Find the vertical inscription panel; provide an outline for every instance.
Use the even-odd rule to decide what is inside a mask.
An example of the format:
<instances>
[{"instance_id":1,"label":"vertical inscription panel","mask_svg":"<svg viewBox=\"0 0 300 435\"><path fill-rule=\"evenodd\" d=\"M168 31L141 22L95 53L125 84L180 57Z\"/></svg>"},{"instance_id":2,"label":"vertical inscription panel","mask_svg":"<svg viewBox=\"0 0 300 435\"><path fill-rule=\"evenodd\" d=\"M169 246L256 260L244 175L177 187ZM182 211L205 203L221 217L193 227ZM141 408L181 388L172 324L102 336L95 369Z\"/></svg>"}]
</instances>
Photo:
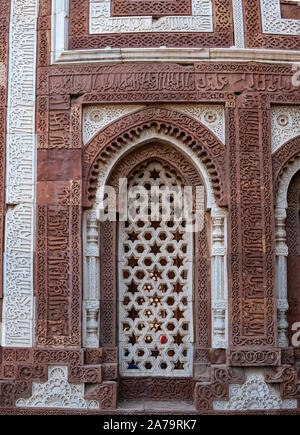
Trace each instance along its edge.
<instances>
[{"instance_id":1,"label":"vertical inscription panel","mask_svg":"<svg viewBox=\"0 0 300 435\"><path fill-rule=\"evenodd\" d=\"M62 345L75 346L80 343L80 293L81 289L80 256L81 249L80 234L80 206L47 205L38 207L37 228L38 235L36 259L37 297L37 345L58 346Z\"/></svg>"},{"instance_id":2,"label":"vertical inscription panel","mask_svg":"<svg viewBox=\"0 0 300 435\"><path fill-rule=\"evenodd\" d=\"M231 245L232 303L231 311L232 315L232 343L233 347L270 346L276 346L275 333L274 267L273 210L270 142L268 121L269 115L267 108L261 98L255 94L249 95L238 98L238 107L235 114L236 144L236 160L231 159L231 171L235 173L235 179L231 186L231 230L232 236Z\"/></svg>"}]
</instances>

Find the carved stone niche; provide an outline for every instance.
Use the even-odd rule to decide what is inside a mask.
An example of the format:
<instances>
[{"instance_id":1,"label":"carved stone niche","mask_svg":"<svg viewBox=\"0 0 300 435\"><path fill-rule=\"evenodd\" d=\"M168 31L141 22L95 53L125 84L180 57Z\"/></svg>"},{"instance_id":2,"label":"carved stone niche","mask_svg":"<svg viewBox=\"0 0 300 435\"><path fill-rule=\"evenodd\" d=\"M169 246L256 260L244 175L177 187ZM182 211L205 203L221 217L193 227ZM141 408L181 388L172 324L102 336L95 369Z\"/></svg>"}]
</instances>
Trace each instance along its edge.
<instances>
[{"instance_id":1,"label":"carved stone niche","mask_svg":"<svg viewBox=\"0 0 300 435\"><path fill-rule=\"evenodd\" d=\"M84 288L83 339L85 347L119 347L119 370L121 374L120 395L128 395L128 384L134 397L139 397L142 386L144 395L169 399L172 389L170 383L177 379L179 399L183 397L192 399L195 373L203 373L210 363L208 349L213 346L212 334L213 330L219 347L227 347L227 304L224 280L225 248L224 229L225 213L216 206L213 210L204 212L204 228L196 233L186 233L192 243L179 242L188 245L186 259L182 253L177 256L165 252L165 256L149 251L157 249L163 251L172 245L174 235L182 236L182 228L176 231L159 228L150 228L153 222L148 222L147 231L131 228L127 222L106 221L98 223L100 202L97 192L92 210L86 210L84 220ZM203 186L202 174L190 159L170 144L148 141L123 152L119 157L112 155L111 161L99 162L97 191L105 185L113 187L119 193L119 179L126 179L136 185L136 178L142 180L148 172L154 177L172 177L184 186ZM179 295L184 289L184 279L177 277L177 281L167 275L174 268L171 263L180 259L186 266L186 283L187 293L181 301ZM144 277L136 278L134 273L147 271L152 278L157 270L160 275L156 293L150 292L149 300L145 289L150 282L146 282ZM179 309L183 314L183 320L171 322L176 330L167 330L163 318L159 321L160 310L164 311L168 318ZM124 354L133 356L131 346L140 355L133 362L125 359ZM159 375L160 383L152 378L158 374L151 368L160 360ZM154 308L152 316L147 324L147 307ZM139 329L139 322L146 324L148 334ZM148 244L142 239L148 232L151 236ZM161 234L167 237L167 244L158 239ZM153 346L143 343L150 335ZM117 195L116 203L120 205L124 198ZM139 242L129 240L132 232ZM179 274L184 271L182 265L178 265ZM200 361L198 357L200 353L207 356ZM187 344L186 349L179 341L183 339ZM215 278L211 280L211 270L215 271ZM210 237L214 248L210 253ZM162 323L157 330L153 323ZM130 314L134 308L135 313L134 320ZM167 338L167 343L162 343L161 337ZM182 325L187 319L191 326ZM140 261L148 261L146 268ZM138 361L142 370L135 368ZM139 252L145 248L148 255ZM185 319L185 310L190 311ZM161 354L169 357L163 360ZM166 281L160 283L161 277Z\"/></svg>"},{"instance_id":2,"label":"carved stone niche","mask_svg":"<svg viewBox=\"0 0 300 435\"><path fill-rule=\"evenodd\" d=\"M289 308L287 313L288 329L288 336L290 340L293 333L292 326L294 322L300 322L300 279L299 275L300 265L300 169L292 179L288 191L288 195L287 199L288 203L286 223L286 230L288 250L287 265L287 286L288 306Z\"/></svg>"},{"instance_id":3,"label":"carved stone niche","mask_svg":"<svg viewBox=\"0 0 300 435\"><path fill-rule=\"evenodd\" d=\"M299 321L300 310L299 307L299 281L297 273L299 269L299 249L300 243L299 203L300 182L299 184L300 164L300 157L297 153L289 159L285 159L278 177L275 216L275 223L276 257L277 269L276 273L277 299L278 333L278 343L281 348L287 348L292 334L291 328L293 323Z\"/></svg>"}]
</instances>

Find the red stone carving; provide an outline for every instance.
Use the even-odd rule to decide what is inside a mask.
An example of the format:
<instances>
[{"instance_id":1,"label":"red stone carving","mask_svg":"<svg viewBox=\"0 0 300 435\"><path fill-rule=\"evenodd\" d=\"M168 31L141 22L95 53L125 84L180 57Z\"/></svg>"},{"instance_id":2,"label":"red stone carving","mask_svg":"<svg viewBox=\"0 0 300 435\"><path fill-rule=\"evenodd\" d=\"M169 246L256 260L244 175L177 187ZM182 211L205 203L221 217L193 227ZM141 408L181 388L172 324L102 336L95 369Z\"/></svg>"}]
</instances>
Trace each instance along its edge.
<instances>
[{"instance_id":1,"label":"red stone carving","mask_svg":"<svg viewBox=\"0 0 300 435\"><path fill-rule=\"evenodd\" d=\"M80 321L81 312L80 307L81 284L80 277L81 241L80 206L60 205L42 205L37 207L37 242L36 265L36 278L38 299L37 304L36 341L39 346L59 345L78 346L81 340Z\"/></svg>"},{"instance_id":2,"label":"red stone carving","mask_svg":"<svg viewBox=\"0 0 300 435\"><path fill-rule=\"evenodd\" d=\"M224 204L225 186L223 181L224 177L224 168L223 168L225 148L215 136L206 128L194 119L186 115L173 110L150 107L125 116L111 124L95 136L86 146L84 151L85 173L84 175L88 182L86 189L86 199L87 203L92 200L95 193L95 187L94 187L98 172L98 161L106 161L121 145L125 145L131 137L139 137L140 133L146 128L153 127L158 131L162 131L166 134L171 136L180 137L182 141L194 151L206 166L207 170L211 177L215 195L220 204Z\"/></svg>"},{"instance_id":3,"label":"red stone carving","mask_svg":"<svg viewBox=\"0 0 300 435\"><path fill-rule=\"evenodd\" d=\"M229 394L229 388L227 384L218 382L214 382L214 383L206 385L201 383L196 383L194 393L194 400L195 406L198 411L207 411L212 409L212 404L213 400L228 400Z\"/></svg>"},{"instance_id":4,"label":"red stone carving","mask_svg":"<svg viewBox=\"0 0 300 435\"><path fill-rule=\"evenodd\" d=\"M268 371L265 375L266 382L273 384L279 383L280 387L280 392L283 399L300 399L300 385L298 382L298 374L296 368L288 366L283 366L275 370Z\"/></svg>"},{"instance_id":5,"label":"red stone carving","mask_svg":"<svg viewBox=\"0 0 300 435\"><path fill-rule=\"evenodd\" d=\"M281 17L284 19L299 19L300 21L300 8L298 3L291 0L280 0L281 13Z\"/></svg>"},{"instance_id":6,"label":"red stone carving","mask_svg":"<svg viewBox=\"0 0 300 435\"><path fill-rule=\"evenodd\" d=\"M162 16L183 15L191 15L192 11L191 6L191 0L111 0L111 16L147 16L145 15L158 17Z\"/></svg>"},{"instance_id":7,"label":"red stone carving","mask_svg":"<svg viewBox=\"0 0 300 435\"><path fill-rule=\"evenodd\" d=\"M85 67L80 66L43 68L38 69L37 86L37 92L39 96L49 95L58 97L60 95L83 95L83 97L76 100L78 104L92 104L107 102L167 102L218 101L227 102L230 106L234 105L234 92L267 92L272 102L296 103L300 93L299 89L293 86L291 78L294 72L290 66L256 65L243 65L212 63L207 63L184 66L172 64L165 65L156 63L146 63L148 64L99 66L90 65ZM48 118L43 110L41 114L42 124L46 125Z\"/></svg>"},{"instance_id":8,"label":"red stone carving","mask_svg":"<svg viewBox=\"0 0 300 435\"><path fill-rule=\"evenodd\" d=\"M84 382L93 383L101 383L102 381L102 367L100 366L94 366L88 365L90 366L72 366L69 371L68 380L69 382L78 383L86 383Z\"/></svg>"},{"instance_id":9,"label":"red stone carving","mask_svg":"<svg viewBox=\"0 0 300 435\"><path fill-rule=\"evenodd\" d=\"M229 384L243 384L245 380L244 374L241 369L235 369L229 368L225 366L218 366L212 367L211 374L211 378L210 383L206 382L199 382L195 384L194 393L194 401L196 409L201 412L206 411L212 410L212 402L215 400L229 400Z\"/></svg>"},{"instance_id":10,"label":"red stone carving","mask_svg":"<svg viewBox=\"0 0 300 435\"><path fill-rule=\"evenodd\" d=\"M85 397L88 399L95 400L99 401L99 406L100 410L115 409L117 404L117 383L112 381L106 381L101 384L96 385Z\"/></svg>"},{"instance_id":11,"label":"red stone carving","mask_svg":"<svg viewBox=\"0 0 300 435\"><path fill-rule=\"evenodd\" d=\"M264 102L258 94L249 95L245 94L238 98L238 105L236 110L229 113L230 119L229 123L231 146L230 166L232 171L231 180L230 226L231 236L231 267L232 303L230 311L232 316L231 343L232 347L250 347L255 345L272 346L276 345L275 332L276 307L274 302L275 286L274 281L275 277L273 227L274 229L270 143L270 139L267 133L269 118ZM261 134L259 125L265 125ZM265 239L268 248L262 243ZM244 253L240 257L239 252ZM261 189L262 183L265 188Z\"/></svg>"},{"instance_id":12,"label":"red stone carving","mask_svg":"<svg viewBox=\"0 0 300 435\"><path fill-rule=\"evenodd\" d=\"M99 348L100 349L86 349L84 353L84 360L85 364L90 365L94 365L94 364L98 365L102 363L103 359L103 349Z\"/></svg>"},{"instance_id":13,"label":"red stone carving","mask_svg":"<svg viewBox=\"0 0 300 435\"><path fill-rule=\"evenodd\" d=\"M134 377L126 377L120 378L119 387L119 395L120 399L137 399L135 398L145 399L150 398L160 400L189 400L193 398L194 381L190 378L173 378L171 382L170 379L162 377L144 377L140 378Z\"/></svg>"},{"instance_id":14,"label":"red stone carving","mask_svg":"<svg viewBox=\"0 0 300 435\"><path fill-rule=\"evenodd\" d=\"M36 260L37 347L30 349L1 349L0 413L56 413L77 413L69 410L13 410L16 397L31 397L32 382L45 379L49 365L68 365L70 380L92 385L89 395L100 401L101 413L115 412L118 381L120 385L120 396L138 394L171 397L173 390L176 397L191 398L194 392L195 403L199 412L211 412L212 400L228 398L228 384L243 382L243 372L230 369L228 365L247 366L277 366L282 373L268 381L280 383L283 397L299 398L299 390L295 370L280 366L280 353L276 348L276 334L274 294L274 246L273 237L271 160L268 118L269 103L299 104L299 90L293 87L291 78L294 73L289 66L254 64L199 63L186 66L154 63L150 64L50 66L50 0L41 0L38 27L37 129L38 137L37 238ZM216 196L223 200L223 205L230 203L229 293L231 301L231 352L225 357L225 351L210 350L209 260L206 232L201 233L195 242L205 254L197 259L195 308L197 312L194 379L165 379L159 382L131 378L131 389L127 378L118 380L118 357L114 311L116 307L114 261L116 229L113 225L101 229L105 256L101 287L108 298L107 305L102 304L106 328L102 327L101 348L84 351L81 347L81 250L82 170L87 184L89 170L106 149L119 138L126 140L125 134L134 127L134 135L138 136L140 128L147 128L153 121L171 136L184 140L187 145L194 146L213 177ZM179 46L186 47L231 46L233 42L231 7L228 0L214 1L214 34L88 35L88 0L71 0L69 48L132 47ZM106 102L150 103L154 106L120 120L103 131L92 141L82 159L81 140L81 105ZM226 104L227 128L227 149L202 126L191 118L173 111L163 110L153 105L160 102L216 102ZM297 49L300 38L280 35L261 35L258 0L246 0L245 5L247 47ZM275 184L284 168L299 152L299 138L295 138L275 153L273 163ZM1 157L0 170L2 205L0 216L0 230L4 213L4 150L6 86L0 88ZM7 65L7 42L9 1L1 1L0 15L4 24L1 28L0 61ZM297 355L282 350L282 363L297 361ZM263 189L252 183L250 174L257 174ZM261 227L252 225L259 216ZM260 240L263 236L265 240L265 255ZM255 209L249 206L249 198L255 202ZM206 280L199 281L198 276L205 276Z\"/></svg>"},{"instance_id":15,"label":"red stone carving","mask_svg":"<svg viewBox=\"0 0 300 435\"><path fill-rule=\"evenodd\" d=\"M231 2L228 0L214 0L214 32L212 33L152 33L144 33L96 35L89 35L89 0L70 0L70 7L69 36L69 50L81 49L104 48L108 46L113 48L128 47L136 48L141 47L158 47L162 46L175 47L229 47L233 45L233 27ZM141 8L136 10L142 11L143 4L154 11L154 13L167 7L160 6L164 3L169 4L181 4L188 3L188 0L147 0L145 1L139 1ZM121 10L128 10L130 3L137 3L137 0L116 0L117 5L122 4ZM152 8L150 5L151 2L157 5Z\"/></svg>"},{"instance_id":16,"label":"red stone carving","mask_svg":"<svg viewBox=\"0 0 300 435\"><path fill-rule=\"evenodd\" d=\"M250 350L246 351L240 350L228 352L228 364L231 366L279 366L281 362L281 355L280 351L257 350Z\"/></svg>"},{"instance_id":17,"label":"red stone carving","mask_svg":"<svg viewBox=\"0 0 300 435\"><path fill-rule=\"evenodd\" d=\"M286 35L266 34L262 33L261 19L260 6L260 0L243 0L243 4L245 27L245 39L246 47L251 48L279 49L299 50L300 46L300 36L292 35Z\"/></svg>"}]
</instances>

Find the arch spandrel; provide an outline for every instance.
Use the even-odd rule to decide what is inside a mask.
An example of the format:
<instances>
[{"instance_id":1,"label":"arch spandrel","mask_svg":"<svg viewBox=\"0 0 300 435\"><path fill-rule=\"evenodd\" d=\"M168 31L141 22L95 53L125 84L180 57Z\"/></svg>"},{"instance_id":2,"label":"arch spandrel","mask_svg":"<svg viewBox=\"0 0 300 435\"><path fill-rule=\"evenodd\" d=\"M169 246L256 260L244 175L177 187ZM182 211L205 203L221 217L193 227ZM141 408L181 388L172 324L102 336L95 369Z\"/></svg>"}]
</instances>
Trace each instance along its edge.
<instances>
[{"instance_id":1,"label":"arch spandrel","mask_svg":"<svg viewBox=\"0 0 300 435\"><path fill-rule=\"evenodd\" d=\"M221 206L226 205L226 191L225 172L226 148L212 132L198 121L187 115L170 109L147 107L125 116L110 124L94 136L83 151L85 187L84 191L85 197L85 205L90 206L95 195L96 185L102 165L108 165L113 158L134 143L137 144L155 138L176 144L187 153L203 165L212 186L216 201ZM151 130L151 135L146 136Z\"/></svg>"}]
</instances>

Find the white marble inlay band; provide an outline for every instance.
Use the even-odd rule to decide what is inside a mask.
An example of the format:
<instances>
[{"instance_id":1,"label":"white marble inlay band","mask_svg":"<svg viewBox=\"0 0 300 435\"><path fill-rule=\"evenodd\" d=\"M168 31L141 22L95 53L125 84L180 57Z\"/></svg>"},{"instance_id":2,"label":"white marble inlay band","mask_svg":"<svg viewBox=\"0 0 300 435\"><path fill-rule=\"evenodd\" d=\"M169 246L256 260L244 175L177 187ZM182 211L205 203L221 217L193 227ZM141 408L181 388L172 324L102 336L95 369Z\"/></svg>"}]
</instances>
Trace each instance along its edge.
<instances>
[{"instance_id":1,"label":"white marble inlay band","mask_svg":"<svg viewBox=\"0 0 300 435\"><path fill-rule=\"evenodd\" d=\"M34 303L33 280L34 230L35 202L35 179L36 153L35 130L35 88L38 0L11 0L11 11L9 45L10 50L9 61L8 87L7 130L6 173L6 202L8 207L5 226L4 283L2 345L13 347L32 347L34 338Z\"/></svg>"}]
</instances>

